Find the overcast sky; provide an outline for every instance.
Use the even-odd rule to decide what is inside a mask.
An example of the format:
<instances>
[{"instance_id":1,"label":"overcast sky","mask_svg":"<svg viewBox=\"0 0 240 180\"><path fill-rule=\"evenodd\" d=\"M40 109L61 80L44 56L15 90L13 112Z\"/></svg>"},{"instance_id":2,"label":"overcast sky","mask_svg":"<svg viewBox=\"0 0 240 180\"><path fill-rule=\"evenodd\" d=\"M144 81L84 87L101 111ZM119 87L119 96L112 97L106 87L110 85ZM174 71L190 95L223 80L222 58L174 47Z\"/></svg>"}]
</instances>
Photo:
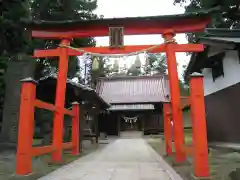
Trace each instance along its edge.
<instances>
[{"instance_id":1,"label":"overcast sky","mask_svg":"<svg viewBox=\"0 0 240 180\"><path fill-rule=\"evenodd\" d=\"M98 7L96 13L100 15L104 15L105 18L122 17L128 17L145 16L166 15L177 14L181 14L185 12L183 7L173 5L173 0L98 0ZM152 44L158 44L163 42L161 35L139 35L137 36L125 36L124 43L126 45L131 45ZM177 60L179 64L184 65L188 64L190 58L184 54L186 53L177 53ZM108 37L100 37L96 39L98 45L105 46L109 45ZM187 43L187 41L184 34L178 34L176 37L177 42L183 44ZM182 74L182 69L179 67L179 74Z\"/></svg>"},{"instance_id":2,"label":"overcast sky","mask_svg":"<svg viewBox=\"0 0 240 180\"><path fill-rule=\"evenodd\" d=\"M184 8L177 6L173 5L173 0L98 0L98 7L95 11L96 14L102 15L106 18L123 17L129 17L150 16L163 15L180 14L184 13ZM161 44L163 41L161 35L157 35L125 36L124 41L124 45L135 45L156 44ZM189 57L184 54L186 53L177 53L177 60L180 65L178 71L179 71L179 75L182 74L182 70L181 66L186 65L189 61ZM108 37L96 37L97 46L109 46L109 41ZM178 34L176 37L177 42L184 45L187 41L184 34ZM125 63L122 61L127 61L129 67L129 62L133 62L135 58L134 57L123 60L121 60L120 64ZM143 62L143 55L141 59Z\"/></svg>"}]
</instances>

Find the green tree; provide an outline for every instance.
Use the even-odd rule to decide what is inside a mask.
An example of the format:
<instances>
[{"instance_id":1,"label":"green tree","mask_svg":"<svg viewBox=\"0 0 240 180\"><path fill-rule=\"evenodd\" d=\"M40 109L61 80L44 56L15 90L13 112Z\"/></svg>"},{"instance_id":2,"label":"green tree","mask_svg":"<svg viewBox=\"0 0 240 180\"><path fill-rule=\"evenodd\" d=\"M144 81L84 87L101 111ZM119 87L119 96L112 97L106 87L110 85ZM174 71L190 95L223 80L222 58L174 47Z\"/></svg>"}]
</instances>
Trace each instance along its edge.
<instances>
[{"instance_id":1,"label":"green tree","mask_svg":"<svg viewBox=\"0 0 240 180\"><path fill-rule=\"evenodd\" d=\"M185 0L175 0L175 4L179 4L180 3L184 8L185 6L185 13L192 12L196 12L201 10L208 9L216 7L220 7L220 11L219 12L214 14L213 17L211 24L209 24L208 28L240 28L240 1L238 0L190 0L190 2ZM204 34L202 33L188 33L187 36L190 42L195 42L197 38L198 37Z\"/></svg>"},{"instance_id":2,"label":"green tree","mask_svg":"<svg viewBox=\"0 0 240 180\"><path fill-rule=\"evenodd\" d=\"M79 20L81 19L88 20L99 18L97 15L91 12L97 8L97 1L93 1L65 0L33 0L31 4L32 9L31 13L34 20L43 20L56 21ZM73 78L78 72L80 67L78 65L78 57L70 57L69 63L68 78ZM50 73L52 69L48 67L57 67L57 59L54 60L42 59L39 62L39 64L44 64L44 66L40 65L43 69L37 69L36 75L44 70ZM73 39L72 45L76 47L82 47L95 46L95 42L93 38L83 38L79 39ZM58 46L60 40L37 40L34 45L45 49L54 48ZM40 75L41 77L41 72ZM38 78L40 77L35 77Z\"/></svg>"},{"instance_id":3,"label":"green tree","mask_svg":"<svg viewBox=\"0 0 240 180\"><path fill-rule=\"evenodd\" d=\"M128 69L127 74L129 76L138 76L142 75L142 73L141 69L142 65L140 59L139 55L138 57L137 55L136 58L134 62L130 68Z\"/></svg>"},{"instance_id":4,"label":"green tree","mask_svg":"<svg viewBox=\"0 0 240 180\"><path fill-rule=\"evenodd\" d=\"M186 84L185 84L183 80L179 80L180 95L183 96L189 96L189 86Z\"/></svg>"},{"instance_id":5,"label":"green tree","mask_svg":"<svg viewBox=\"0 0 240 180\"><path fill-rule=\"evenodd\" d=\"M2 63L7 62L7 70L5 74L6 89L1 136L2 141L15 143L17 140L17 130L19 111L19 101L21 84L20 79L31 76L38 79L42 76L53 72L57 73L57 61L51 60L50 62L47 58L34 60L31 58L32 50L35 48L45 49L58 47L59 41L45 40L31 40L30 35L22 25L19 19L50 20L54 21L56 20L60 21L76 19L94 19L99 17L91 12L96 8L96 1L90 3L86 1L72 0L33 0L29 1L25 0L12 0L6 1L0 1L0 10L1 14L0 19L0 34L1 38L0 47L0 59ZM76 57L72 57L69 62L69 70L68 77L70 78L74 77L79 69L78 64L78 60ZM91 38L87 38L85 39L77 39L73 41L73 45L77 47L88 46L95 46L95 41Z\"/></svg>"},{"instance_id":6,"label":"green tree","mask_svg":"<svg viewBox=\"0 0 240 180\"><path fill-rule=\"evenodd\" d=\"M30 76L33 74L34 65L31 61L31 57L28 55L31 51L31 40L29 35L26 30L22 25L18 19L23 18L31 19L29 1L25 0L12 0L6 1L0 1L0 10L1 14L0 19L0 35L1 39L0 46L0 62L1 66L0 69L3 70L6 68L6 71L4 71L4 78L1 77L1 101L3 101L4 93L2 84L4 80L6 82L5 93L3 112L3 117L1 127L1 141L8 142L17 142L17 130L19 111L19 106L20 100L19 96L21 87L20 80L25 77Z\"/></svg>"},{"instance_id":7,"label":"green tree","mask_svg":"<svg viewBox=\"0 0 240 180\"><path fill-rule=\"evenodd\" d=\"M144 68L144 74L148 75L165 74L166 74L167 70L167 59L165 54L149 54L151 53L147 54L145 67Z\"/></svg>"},{"instance_id":8,"label":"green tree","mask_svg":"<svg viewBox=\"0 0 240 180\"><path fill-rule=\"evenodd\" d=\"M181 79L179 81L180 92L181 96L189 96L190 94L189 85L189 81L186 79L185 79L184 75L186 71L187 67L186 65L182 65L183 71L183 73L181 75Z\"/></svg>"},{"instance_id":9,"label":"green tree","mask_svg":"<svg viewBox=\"0 0 240 180\"><path fill-rule=\"evenodd\" d=\"M109 63L109 59L106 57L92 57L91 60L91 65L89 73L89 81L92 88L95 88L98 78L102 77L106 77L110 75L112 71L111 66L110 68L111 64ZM96 63L96 65L92 65L95 63Z\"/></svg>"}]
</instances>

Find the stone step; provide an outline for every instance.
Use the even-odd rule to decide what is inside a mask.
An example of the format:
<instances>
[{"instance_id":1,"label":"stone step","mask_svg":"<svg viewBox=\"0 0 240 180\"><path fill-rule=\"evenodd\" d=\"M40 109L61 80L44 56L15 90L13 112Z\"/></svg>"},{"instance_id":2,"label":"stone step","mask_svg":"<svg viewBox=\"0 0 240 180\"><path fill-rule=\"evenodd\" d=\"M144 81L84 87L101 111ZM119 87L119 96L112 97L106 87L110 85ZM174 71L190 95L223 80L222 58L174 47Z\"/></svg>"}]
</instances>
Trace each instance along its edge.
<instances>
[{"instance_id":1,"label":"stone step","mask_svg":"<svg viewBox=\"0 0 240 180\"><path fill-rule=\"evenodd\" d=\"M123 131L120 133L120 137L122 138L126 138L125 139L127 138L132 139L138 138L142 138L143 132L141 131Z\"/></svg>"}]
</instances>

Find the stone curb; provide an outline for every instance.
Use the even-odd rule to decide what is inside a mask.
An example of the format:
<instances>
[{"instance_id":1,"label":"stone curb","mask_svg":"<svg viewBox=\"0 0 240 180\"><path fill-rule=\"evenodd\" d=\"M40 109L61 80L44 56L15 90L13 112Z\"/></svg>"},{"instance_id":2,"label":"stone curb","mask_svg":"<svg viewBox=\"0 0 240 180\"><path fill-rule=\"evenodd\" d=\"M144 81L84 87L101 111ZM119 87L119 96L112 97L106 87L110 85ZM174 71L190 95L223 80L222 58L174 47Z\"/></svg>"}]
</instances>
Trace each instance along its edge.
<instances>
[{"instance_id":1,"label":"stone curb","mask_svg":"<svg viewBox=\"0 0 240 180\"><path fill-rule=\"evenodd\" d=\"M157 153L146 141L145 142L147 145L151 153L157 161L160 165L161 163L162 169L163 167L165 171L166 169L166 173L168 173L168 174L172 180L184 180L181 177L169 164L158 154Z\"/></svg>"}]
</instances>

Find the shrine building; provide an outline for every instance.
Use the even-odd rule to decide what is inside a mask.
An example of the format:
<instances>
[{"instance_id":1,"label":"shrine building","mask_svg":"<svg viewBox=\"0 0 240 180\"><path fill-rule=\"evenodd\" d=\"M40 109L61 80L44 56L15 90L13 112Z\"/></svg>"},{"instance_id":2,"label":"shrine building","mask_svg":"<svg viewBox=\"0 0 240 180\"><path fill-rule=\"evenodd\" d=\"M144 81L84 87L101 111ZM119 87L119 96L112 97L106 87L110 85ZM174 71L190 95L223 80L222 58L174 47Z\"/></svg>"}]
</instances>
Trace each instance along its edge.
<instances>
[{"instance_id":1,"label":"shrine building","mask_svg":"<svg viewBox=\"0 0 240 180\"><path fill-rule=\"evenodd\" d=\"M156 133L163 131L163 103L168 101L169 94L168 81L168 77L165 75L159 75L155 76L133 76L100 78L97 83L96 91L103 99L111 105L109 112L102 115L99 120L99 132L105 132L109 135L119 135L123 131L142 131L143 134Z\"/></svg>"},{"instance_id":2,"label":"shrine building","mask_svg":"<svg viewBox=\"0 0 240 180\"><path fill-rule=\"evenodd\" d=\"M121 132L128 131L141 131L142 135L157 134L161 133L164 129L163 112L163 103L169 103L169 81L167 75L155 75L153 76L129 76L113 77L101 78L98 80L96 90L100 97L102 97L107 103L112 104L107 114L106 111L100 115L99 120L99 131L107 133L109 135L121 135ZM181 107L183 112L184 122L184 127L187 129L192 127L189 116L189 97L181 97Z\"/></svg>"}]
</instances>

